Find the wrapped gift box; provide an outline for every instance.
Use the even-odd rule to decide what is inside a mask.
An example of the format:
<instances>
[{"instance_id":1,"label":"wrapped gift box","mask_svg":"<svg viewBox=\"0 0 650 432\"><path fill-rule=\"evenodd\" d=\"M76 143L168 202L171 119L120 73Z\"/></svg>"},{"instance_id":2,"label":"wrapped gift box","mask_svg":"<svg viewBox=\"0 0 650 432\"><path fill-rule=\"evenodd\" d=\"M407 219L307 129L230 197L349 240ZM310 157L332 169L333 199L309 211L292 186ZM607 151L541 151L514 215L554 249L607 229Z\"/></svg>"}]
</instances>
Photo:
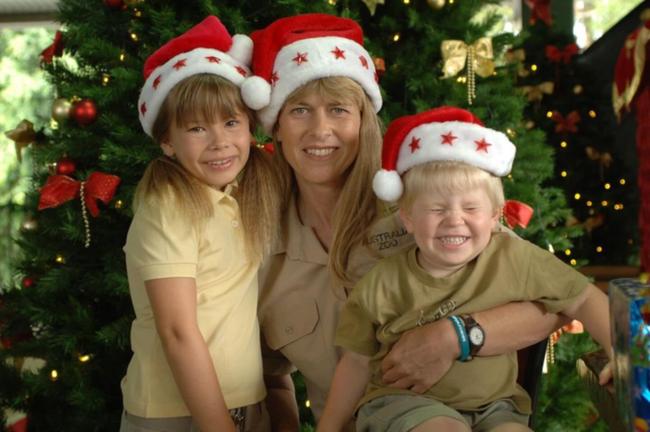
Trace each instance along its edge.
<instances>
[{"instance_id":1,"label":"wrapped gift box","mask_svg":"<svg viewBox=\"0 0 650 432\"><path fill-rule=\"evenodd\" d=\"M650 285L646 285L635 279L615 279L610 282L609 290L612 339L614 350L614 379L617 401L621 417L627 431L642 432L650 431Z\"/></svg>"}]
</instances>

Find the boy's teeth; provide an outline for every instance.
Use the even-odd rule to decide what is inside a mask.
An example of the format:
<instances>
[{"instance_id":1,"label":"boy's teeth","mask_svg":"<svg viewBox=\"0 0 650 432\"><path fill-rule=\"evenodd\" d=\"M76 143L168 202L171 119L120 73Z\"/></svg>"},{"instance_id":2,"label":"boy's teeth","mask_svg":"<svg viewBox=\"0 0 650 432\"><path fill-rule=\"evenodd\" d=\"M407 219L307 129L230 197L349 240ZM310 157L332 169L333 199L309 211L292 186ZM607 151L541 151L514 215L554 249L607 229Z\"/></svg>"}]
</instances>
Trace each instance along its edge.
<instances>
[{"instance_id":1,"label":"boy's teeth","mask_svg":"<svg viewBox=\"0 0 650 432\"><path fill-rule=\"evenodd\" d=\"M441 237L441 241L444 243L449 244L460 244L466 241L467 237L463 236L455 236L453 237Z\"/></svg>"},{"instance_id":2,"label":"boy's teeth","mask_svg":"<svg viewBox=\"0 0 650 432\"><path fill-rule=\"evenodd\" d=\"M320 156L325 156L331 154L334 150L333 148L329 148L327 149L307 149L306 152L311 155Z\"/></svg>"}]
</instances>

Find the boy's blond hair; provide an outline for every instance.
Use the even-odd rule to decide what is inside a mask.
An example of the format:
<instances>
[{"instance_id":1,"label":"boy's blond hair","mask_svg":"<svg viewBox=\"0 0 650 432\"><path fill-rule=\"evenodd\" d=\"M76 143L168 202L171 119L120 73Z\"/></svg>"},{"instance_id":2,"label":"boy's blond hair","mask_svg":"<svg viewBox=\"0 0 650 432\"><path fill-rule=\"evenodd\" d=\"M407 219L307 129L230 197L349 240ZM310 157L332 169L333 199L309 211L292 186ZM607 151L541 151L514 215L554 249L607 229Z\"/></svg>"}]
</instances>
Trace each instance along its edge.
<instances>
[{"instance_id":1,"label":"boy's blond hair","mask_svg":"<svg viewBox=\"0 0 650 432\"><path fill-rule=\"evenodd\" d=\"M434 161L416 165L402 175L404 190L398 202L399 207L406 211L410 211L415 200L423 193L434 192L444 195L449 195L463 191L481 188L487 194L495 212L501 211L505 200L502 182L500 178L480 168L462 162L450 161Z\"/></svg>"},{"instance_id":2,"label":"boy's blond hair","mask_svg":"<svg viewBox=\"0 0 650 432\"><path fill-rule=\"evenodd\" d=\"M254 115L244 104L241 98L239 88L226 79L213 74L198 74L189 77L177 84L169 93L162 105L152 128L153 139L159 144L166 138L171 124L182 126L197 118L210 119L229 117L242 113L248 116L251 130L255 127ZM268 154L252 144L249 158L242 173L238 176L239 186L234 189L233 196L239 204L247 248L253 259L260 259L267 252L275 236L279 218L280 202L278 173ZM207 189L203 183L186 170L174 159L163 156L151 161L137 187L135 195L135 207L142 199L162 201L171 197L177 210L191 223L200 224L214 215L214 209Z\"/></svg>"},{"instance_id":3,"label":"boy's blond hair","mask_svg":"<svg viewBox=\"0 0 650 432\"><path fill-rule=\"evenodd\" d=\"M347 270L347 264L352 247L368 243L368 228L377 216L377 201L372 191L372 181L374 174L380 167L382 134L380 120L376 115L372 103L359 84L347 77L327 77L311 81L293 92L286 100L285 106L309 93L314 93L331 100L354 103L361 111L361 123L359 135L359 152L348 172L334 212L333 221L334 232L329 257L329 267L334 277L344 284L349 285L352 281ZM276 140L277 122L273 134L281 169L285 174L285 178L290 180L286 185L287 190L284 196L288 197L295 193L297 189L294 175L282 152L282 145Z\"/></svg>"}]
</instances>

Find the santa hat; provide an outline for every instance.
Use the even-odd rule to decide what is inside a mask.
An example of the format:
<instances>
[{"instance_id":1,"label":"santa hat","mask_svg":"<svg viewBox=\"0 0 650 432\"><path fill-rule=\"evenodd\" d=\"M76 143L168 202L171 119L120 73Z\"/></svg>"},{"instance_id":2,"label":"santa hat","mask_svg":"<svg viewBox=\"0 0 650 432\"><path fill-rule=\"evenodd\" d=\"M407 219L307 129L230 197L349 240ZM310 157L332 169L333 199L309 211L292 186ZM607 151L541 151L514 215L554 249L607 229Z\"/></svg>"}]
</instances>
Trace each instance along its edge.
<instances>
[{"instance_id":1,"label":"santa hat","mask_svg":"<svg viewBox=\"0 0 650 432\"><path fill-rule=\"evenodd\" d=\"M145 83L141 91L138 103L139 118L144 130L148 135L152 135L152 128L162 104L168 94L175 85L184 79L193 75L204 73L219 75L238 86L251 74L249 67L252 54L252 40L246 35L231 35L217 17L209 16L201 22L183 34L169 41L150 56L144 64L144 73Z\"/></svg>"},{"instance_id":2,"label":"santa hat","mask_svg":"<svg viewBox=\"0 0 650 432\"><path fill-rule=\"evenodd\" d=\"M264 29L253 32L251 36L254 42L254 48L252 69L255 76L246 79L242 87L242 95L247 105L258 111L258 117L266 131L270 133L279 112L287 97L295 90L304 84L315 79L336 76L348 77L360 84L369 97L376 111L381 108L382 100L377 76L372 58L363 47L363 33L360 26L353 20L325 14L305 14L277 20Z\"/></svg>"},{"instance_id":3,"label":"santa hat","mask_svg":"<svg viewBox=\"0 0 650 432\"><path fill-rule=\"evenodd\" d=\"M470 112L459 108L444 106L417 114L398 118L390 124L385 134L382 155L382 169L377 172L373 180L373 189L378 197L384 201L393 202L399 199L403 190L401 175L416 165L434 161L459 161L485 170L497 176L504 176L510 173L516 150L514 145L504 133L484 127L481 121Z\"/></svg>"}]
</instances>

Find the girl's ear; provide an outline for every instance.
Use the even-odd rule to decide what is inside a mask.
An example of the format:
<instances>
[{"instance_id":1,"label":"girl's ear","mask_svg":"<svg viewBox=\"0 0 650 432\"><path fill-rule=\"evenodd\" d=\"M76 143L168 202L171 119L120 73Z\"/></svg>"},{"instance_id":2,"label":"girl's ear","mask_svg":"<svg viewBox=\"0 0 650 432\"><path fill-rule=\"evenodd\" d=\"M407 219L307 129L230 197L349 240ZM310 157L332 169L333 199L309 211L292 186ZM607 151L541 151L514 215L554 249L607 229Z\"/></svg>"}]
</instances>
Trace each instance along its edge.
<instances>
[{"instance_id":1,"label":"girl's ear","mask_svg":"<svg viewBox=\"0 0 650 432\"><path fill-rule=\"evenodd\" d=\"M172 158L174 157L175 153L174 149L170 142L168 138L166 138L161 141L160 146L164 154L169 157Z\"/></svg>"},{"instance_id":2,"label":"girl's ear","mask_svg":"<svg viewBox=\"0 0 650 432\"><path fill-rule=\"evenodd\" d=\"M401 207L400 206L399 212L399 216L402 221L402 222L408 233L412 233L413 231L413 224L412 217L410 211L407 210Z\"/></svg>"}]
</instances>

